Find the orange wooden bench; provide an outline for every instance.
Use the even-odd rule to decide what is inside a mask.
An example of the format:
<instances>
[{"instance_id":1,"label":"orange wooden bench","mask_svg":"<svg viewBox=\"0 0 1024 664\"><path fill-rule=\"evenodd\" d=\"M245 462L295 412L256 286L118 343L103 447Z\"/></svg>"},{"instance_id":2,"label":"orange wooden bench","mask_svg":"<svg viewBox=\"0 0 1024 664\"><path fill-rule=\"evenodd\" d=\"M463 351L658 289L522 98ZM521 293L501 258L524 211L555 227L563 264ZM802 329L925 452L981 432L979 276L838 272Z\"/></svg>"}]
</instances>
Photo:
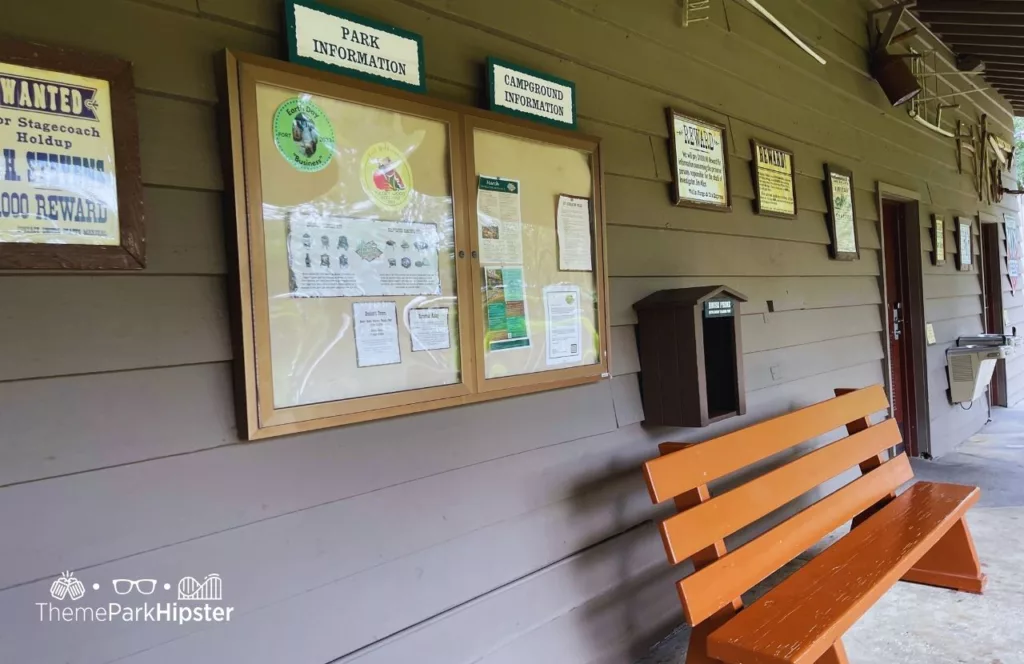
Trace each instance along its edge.
<instances>
[{"instance_id":1,"label":"orange wooden bench","mask_svg":"<svg viewBox=\"0 0 1024 664\"><path fill-rule=\"evenodd\" d=\"M886 450L902 442L895 420L888 419L872 427L869 415L889 408L881 385L858 390L836 389L837 397L696 445L671 443L661 445L662 456L644 464L646 480L654 503L674 499L679 512L660 524L665 550L672 565L692 558L695 571L677 583L686 619L693 626L686 663L728 662L734 664L799 664L848 662L840 637L891 587L900 579L981 594L985 581L964 517L981 493L976 487L918 481L897 497L895 490L914 476L905 453L888 460ZM724 539L830 479L859 466L861 476L741 546L727 553ZM713 497L707 484L844 425L849 435ZM740 596L846 522L853 520L852 530L745 609Z\"/></svg>"}]
</instances>

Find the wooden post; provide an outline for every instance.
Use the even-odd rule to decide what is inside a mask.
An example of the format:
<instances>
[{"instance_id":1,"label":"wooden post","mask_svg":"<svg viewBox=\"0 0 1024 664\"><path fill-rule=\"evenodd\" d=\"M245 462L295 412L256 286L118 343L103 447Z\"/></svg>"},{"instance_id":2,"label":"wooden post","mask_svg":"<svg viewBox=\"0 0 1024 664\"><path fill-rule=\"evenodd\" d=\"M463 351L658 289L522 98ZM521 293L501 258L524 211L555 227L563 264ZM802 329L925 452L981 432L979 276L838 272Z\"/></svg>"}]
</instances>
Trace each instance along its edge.
<instances>
[{"instance_id":1,"label":"wooden post","mask_svg":"<svg viewBox=\"0 0 1024 664\"><path fill-rule=\"evenodd\" d=\"M841 641L837 640L830 649L823 654L820 658L816 660L815 664L849 664L849 660L844 647Z\"/></svg>"},{"instance_id":2,"label":"wooden post","mask_svg":"<svg viewBox=\"0 0 1024 664\"><path fill-rule=\"evenodd\" d=\"M855 528L890 502L896 498L895 492L891 492L859 515L853 517L851 529ZM886 454L882 452L863 461L859 465L862 475L866 474L880 466L887 461ZM871 427L869 416L865 417L846 424L847 435L853 435ZM835 388L834 393L838 397L857 390L853 388Z\"/></svg>"},{"instance_id":3,"label":"wooden post","mask_svg":"<svg viewBox=\"0 0 1024 664\"><path fill-rule=\"evenodd\" d=\"M965 518L961 518L952 527L901 579L905 581L982 594L987 578L981 571L979 560Z\"/></svg>"}]
</instances>

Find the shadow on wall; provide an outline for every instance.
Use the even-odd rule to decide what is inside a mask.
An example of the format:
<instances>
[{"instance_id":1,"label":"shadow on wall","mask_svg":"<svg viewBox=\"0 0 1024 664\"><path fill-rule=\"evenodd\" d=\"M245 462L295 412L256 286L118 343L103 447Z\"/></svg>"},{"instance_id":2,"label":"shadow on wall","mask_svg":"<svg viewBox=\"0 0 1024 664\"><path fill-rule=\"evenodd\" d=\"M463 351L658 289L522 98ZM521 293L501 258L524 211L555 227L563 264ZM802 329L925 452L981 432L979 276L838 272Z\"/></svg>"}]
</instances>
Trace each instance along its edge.
<instances>
[{"instance_id":1,"label":"shadow on wall","mask_svg":"<svg viewBox=\"0 0 1024 664\"><path fill-rule=\"evenodd\" d=\"M652 506L641 470L642 463L657 453L655 446L644 445L609 460L602 475L595 474L573 486L572 508L575 519L599 521L610 535L573 560L573 577L579 596L588 598L586 602L561 618L573 622L574 641L590 655L578 661L621 661L624 653L631 659L639 657L652 645L678 626L681 616L674 586L679 571L670 569L665 560L660 536L654 524L670 515L674 509L672 504ZM654 443L673 439L677 430L664 427L646 428Z\"/></svg>"},{"instance_id":2,"label":"shadow on wall","mask_svg":"<svg viewBox=\"0 0 1024 664\"><path fill-rule=\"evenodd\" d=\"M641 469L645 451L651 458L658 453L646 445L636 453L625 453L609 461L603 474L596 473L573 487L572 509L576 519L592 521L597 530L611 534L570 560L579 597L587 598L581 606L569 608L554 620L571 620L576 647L565 661L612 662L630 661L642 657L651 646L684 623L674 583L693 571L690 562L671 568L666 559L657 524L675 512L671 501L652 507ZM654 441L690 441L707 440L810 404L787 402L704 429L645 428ZM854 468L847 473L810 491L726 539L731 551L859 475ZM774 456L712 484L712 495L721 494L757 475L762 475L846 434L841 428Z\"/></svg>"}]
</instances>

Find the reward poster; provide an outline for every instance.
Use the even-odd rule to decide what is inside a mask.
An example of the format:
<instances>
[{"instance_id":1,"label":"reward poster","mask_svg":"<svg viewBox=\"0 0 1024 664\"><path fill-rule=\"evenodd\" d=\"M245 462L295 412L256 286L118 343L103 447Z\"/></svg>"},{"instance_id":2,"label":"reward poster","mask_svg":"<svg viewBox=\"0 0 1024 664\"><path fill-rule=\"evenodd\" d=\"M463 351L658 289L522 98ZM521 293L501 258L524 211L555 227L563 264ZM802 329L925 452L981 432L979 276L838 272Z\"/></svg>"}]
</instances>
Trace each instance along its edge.
<instances>
[{"instance_id":1,"label":"reward poster","mask_svg":"<svg viewBox=\"0 0 1024 664\"><path fill-rule=\"evenodd\" d=\"M0 242L94 245L120 245L110 90L106 81L4 63L0 63L0 224Z\"/></svg>"},{"instance_id":2,"label":"reward poster","mask_svg":"<svg viewBox=\"0 0 1024 664\"><path fill-rule=\"evenodd\" d=\"M673 122L678 202L719 207L728 207L729 201L724 133L722 127L674 114Z\"/></svg>"}]
</instances>

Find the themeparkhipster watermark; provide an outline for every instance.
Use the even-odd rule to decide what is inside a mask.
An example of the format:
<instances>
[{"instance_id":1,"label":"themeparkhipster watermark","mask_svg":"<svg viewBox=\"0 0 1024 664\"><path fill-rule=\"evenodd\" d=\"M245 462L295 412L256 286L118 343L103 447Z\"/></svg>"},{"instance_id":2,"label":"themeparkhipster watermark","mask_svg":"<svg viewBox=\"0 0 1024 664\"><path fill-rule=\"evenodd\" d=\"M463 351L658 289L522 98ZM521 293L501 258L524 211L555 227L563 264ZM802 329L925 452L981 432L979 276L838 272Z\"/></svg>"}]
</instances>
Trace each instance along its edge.
<instances>
[{"instance_id":1,"label":"themeparkhipster watermark","mask_svg":"<svg viewBox=\"0 0 1024 664\"><path fill-rule=\"evenodd\" d=\"M50 585L50 594L53 601L35 602L41 622L161 622L181 625L200 622L229 622L235 609L221 604L223 597L222 580L218 574L209 574L201 582L190 576L183 577L176 583L176 593L172 592L172 584L154 579L114 579L109 582L114 594L125 599L98 604L82 601L88 592L84 583L71 572L65 572ZM158 594L162 591L177 600L160 601ZM102 583L95 582L90 585L94 592L103 589Z\"/></svg>"}]
</instances>

